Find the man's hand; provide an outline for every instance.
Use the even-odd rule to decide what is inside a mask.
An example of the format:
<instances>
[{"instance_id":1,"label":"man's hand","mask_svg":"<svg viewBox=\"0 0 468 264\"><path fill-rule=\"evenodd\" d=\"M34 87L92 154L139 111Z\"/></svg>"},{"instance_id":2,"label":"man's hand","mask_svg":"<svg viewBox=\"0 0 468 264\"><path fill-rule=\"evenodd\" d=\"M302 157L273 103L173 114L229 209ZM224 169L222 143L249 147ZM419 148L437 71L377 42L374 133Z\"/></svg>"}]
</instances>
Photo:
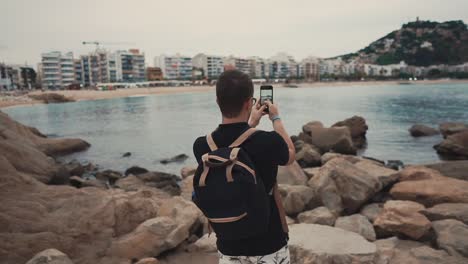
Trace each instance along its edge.
<instances>
[{"instance_id":1,"label":"man's hand","mask_svg":"<svg viewBox=\"0 0 468 264\"><path fill-rule=\"evenodd\" d=\"M268 106L268 108L269 112L268 112L270 120L271 120L275 117L279 116L279 110L277 105L272 103L269 100L264 103Z\"/></svg>"},{"instance_id":2,"label":"man's hand","mask_svg":"<svg viewBox=\"0 0 468 264\"><path fill-rule=\"evenodd\" d=\"M259 124L260 120L263 116L267 114L267 113L264 112L267 106L265 105L261 105L259 100L257 102L252 108L252 109L249 121L248 124L249 122L250 127L255 127Z\"/></svg>"}]
</instances>

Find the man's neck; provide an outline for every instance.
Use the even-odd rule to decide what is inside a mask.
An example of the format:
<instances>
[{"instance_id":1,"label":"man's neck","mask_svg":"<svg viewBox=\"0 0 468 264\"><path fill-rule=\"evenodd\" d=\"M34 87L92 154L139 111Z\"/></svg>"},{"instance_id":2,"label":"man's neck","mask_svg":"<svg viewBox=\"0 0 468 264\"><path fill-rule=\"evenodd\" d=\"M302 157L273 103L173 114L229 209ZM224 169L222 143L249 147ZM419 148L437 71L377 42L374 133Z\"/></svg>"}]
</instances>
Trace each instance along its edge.
<instances>
[{"instance_id":1,"label":"man's neck","mask_svg":"<svg viewBox=\"0 0 468 264\"><path fill-rule=\"evenodd\" d=\"M237 123L248 122L248 117L244 116L241 116L232 118L228 118L223 116L222 120L222 124L230 124Z\"/></svg>"}]
</instances>

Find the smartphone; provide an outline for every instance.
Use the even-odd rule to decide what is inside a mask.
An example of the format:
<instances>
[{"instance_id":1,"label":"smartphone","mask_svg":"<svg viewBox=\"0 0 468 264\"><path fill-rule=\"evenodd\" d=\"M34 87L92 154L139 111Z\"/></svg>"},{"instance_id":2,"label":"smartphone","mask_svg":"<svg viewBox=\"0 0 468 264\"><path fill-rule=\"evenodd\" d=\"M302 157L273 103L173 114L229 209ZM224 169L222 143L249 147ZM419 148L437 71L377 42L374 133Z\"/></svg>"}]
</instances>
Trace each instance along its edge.
<instances>
[{"instance_id":1,"label":"smartphone","mask_svg":"<svg viewBox=\"0 0 468 264\"><path fill-rule=\"evenodd\" d=\"M266 101L271 101L269 102L273 103L273 86L269 85L262 85L260 88L260 103L262 106L265 102ZM268 108L267 107L264 111L268 113Z\"/></svg>"}]
</instances>

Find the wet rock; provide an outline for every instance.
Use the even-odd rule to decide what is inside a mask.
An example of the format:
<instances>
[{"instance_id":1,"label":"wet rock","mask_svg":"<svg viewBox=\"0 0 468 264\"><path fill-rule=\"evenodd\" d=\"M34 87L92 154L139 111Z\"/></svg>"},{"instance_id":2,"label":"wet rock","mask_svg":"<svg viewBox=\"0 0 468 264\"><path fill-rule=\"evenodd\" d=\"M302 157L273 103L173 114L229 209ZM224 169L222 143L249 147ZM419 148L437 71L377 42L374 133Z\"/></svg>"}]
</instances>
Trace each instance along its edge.
<instances>
[{"instance_id":1,"label":"wet rock","mask_svg":"<svg viewBox=\"0 0 468 264\"><path fill-rule=\"evenodd\" d=\"M400 160L387 160L389 161L385 162L385 167L389 168L390 169L396 170L400 170L404 168L404 163Z\"/></svg>"},{"instance_id":2,"label":"wet rock","mask_svg":"<svg viewBox=\"0 0 468 264\"><path fill-rule=\"evenodd\" d=\"M331 127L348 127L350 131L354 146L359 149L365 147L366 145L366 135L368 128L368 126L364 118L359 116L354 116L352 117L347 119L336 123Z\"/></svg>"},{"instance_id":3,"label":"wet rock","mask_svg":"<svg viewBox=\"0 0 468 264\"><path fill-rule=\"evenodd\" d=\"M326 264L351 263L372 263L376 253L376 246L368 241L358 234L341 229L323 225L307 224L297 224L290 226L290 234L289 247L291 255L291 263L313 264L320 263Z\"/></svg>"},{"instance_id":4,"label":"wet rock","mask_svg":"<svg viewBox=\"0 0 468 264\"><path fill-rule=\"evenodd\" d=\"M431 164L423 165L426 167L437 171L444 176L459 179L468 181L468 160L461 160L457 161L449 161Z\"/></svg>"},{"instance_id":5,"label":"wet rock","mask_svg":"<svg viewBox=\"0 0 468 264\"><path fill-rule=\"evenodd\" d=\"M182 168L180 173L182 178L184 179L188 177L189 176L194 175L197 169L197 165L192 165L190 166L185 166Z\"/></svg>"},{"instance_id":6,"label":"wet rock","mask_svg":"<svg viewBox=\"0 0 468 264\"><path fill-rule=\"evenodd\" d=\"M122 173L121 173L117 171L109 170L104 170L106 171L97 172L95 176L98 180L105 181L103 182L109 181L110 184L113 184L118 180L123 177Z\"/></svg>"},{"instance_id":7,"label":"wet rock","mask_svg":"<svg viewBox=\"0 0 468 264\"><path fill-rule=\"evenodd\" d=\"M124 172L125 176L127 176L131 174L135 175L142 174L149 172L147 169L136 166L133 166L129 168Z\"/></svg>"},{"instance_id":8,"label":"wet rock","mask_svg":"<svg viewBox=\"0 0 468 264\"><path fill-rule=\"evenodd\" d=\"M304 145L301 149L301 150L296 153L296 160L300 166L304 168L309 167L316 167L321 165L321 156L320 151L311 145L309 144L304 144Z\"/></svg>"},{"instance_id":9,"label":"wet rock","mask_svg":"<svg viewBox=\"0 0 468 264\"><path fill-rule=\"evenodd\" d=\"M318 207L312 210L306 211L299 214L297 218L298 218L299 223L316 224L323 225L334 226L337 216L333 213L327 208L322 206L323 207Z\"/></svg>"},{"instance_id":10,"label":"wet rock","mask_svg":"<svg viewBox=\"0 0 468 264\"><path fill-rule=\"evenodd\" d=\"M438 144L434 146L438 154L448 159L468 159L468 128L467 130L448 136L445 140Z\"/></svg>"},{"instance_id":11,"label":"wet rock","mask_svg":"<svg viewBox=\"0 0 468 264\"><path fill-rule=\"evenodd\" d=\"M181 189L179 183L180 178L178 176L171 174L160 172L147 172L149 173L139 174L135 176L142 180L146 186L158 188L167 192L173 195L181 195Z\"/></svg>"},{"instance_id":12,"label":"wet rock","mask_svg":"<svg viewBox=\"0 0 468 264\"><path fill-rule=\"evenodd\" d=\"M468 124L466 124L458 122L447 122L439 125L439 129L442 134L444 138L446 138L451 135L468 130Z\"/></svg>"},{"instance_id":13,"label":"wet rock","mask_svg":"<svg viewBox=\"0 0 468 264\"><path fill-rule=\"evenodd\" d=\"M349 213L354 213L377 192L383 188L383 184L379 180L380 176L374 176L370 174L342 158L334 158L321 167L318 173L307 183L317 189L317 192L323 204L336 214L340 214L343 210Z\"/></svg>"},{"instance_id":14,"label":"wet rock","mask_svg":"<svg viewBox=\"0 0 468 264\"><path fill-rule=\"evenodd\" d=\"M461 180L445 177L438 172L422 166L416 166L412 167L406 168L399 173L399 177L400 181L391 188L390 193L393 198L400 200L409 200L421 203L428 207L430 207L440 203L468 203L468 181Z\"/></svg>"},{"instance_id":15,"label":"wet rock","mask_svg":"<svg viewBox=\"0 0 468 264\"><path fill-rule=\"evenodd\" d=\"M424 206L415 202L407 201L389 201L384 204L383 211L378 215L374 222L374 225L395 234L402 234L416 240L421 238L431 229L431 222L420 212L425 209Z\"/></svg>"},{"instance_id":16,"label":"wet rock","mask_svg":"<svg viewBox=\"0 0 468 264\"><path fill-rule=\"evenodd\" d=\"M121 156L124 157L129 157L133 154L130 152L126 152Z\"/></svg>"},{"instance_id":17,"label":"wet rock","mask_svg":"<svg viewBox=\"0 0 468 264\"><path fill-rule=\"evenodd\" d=\"M376 234L373 226L365 216L358 214L353 215L340 217L336 219L335 227L339 228L356 233L360 234L365 238L370 241L376 241Z\"/></svg>"},{"instance_id":18,"label":"wet rock","mask_svg":"<svg viewBox=\"0 0 468 264\"><path fill-rule=\"evenodd\" d=\"M329 152L333 152L345 154L350 154L355 155L357 151L353 143L351 136L350 131L348 127L336 127L326 128L319 122L311 122L303 126L303 132L299 134L298 138L307 143L315 146L319 148L321 153Z\"/></svg>"},{"instance_id":19,"label":"wet rock","mask_svg":"<svg viewBox=\"0 0 468 264\"><path fill-rule=\"evenodd\" d=\"M173 157L166 159L161 160L160 163L165 164L176 162L182 162L184 161L189 157L185 154L181 154L177 155Z\"/></svg>"},{"instance_id":20,"label":"wet rock","mask_svg":"<svg viewBox=\"0 0 468 264\"><path fill-rule=\"evenodd\" d=\"M312 188L306 186L279 184L279 191L281 195L286 214L289 215L295 215L299 213L309 209L314 208L320 205L319 197L317 196L316 191Z\"/></svg>"},{"instance_id":21,"label":"wet rock","mask_svg":"<svg viewBox=\"0 0 468 264\"><path fill-rule=\"evenodd\" d=\"M382 212L383 208L383 204L381 203L373 203L365 206L361 209L360 214L365 216L371 223L373 223L379 214Z\"/></svg>"},{"instance_id":22,"label":"wet rock","mask_svg":"<svg viewBox=\"0 0 468 264\"><path fill-rule=\"evenodd\" d=\"M66 164L65 167L68 171L70 175L77 176L81 176L84 174L85 170L84 166L78 161L77 160L73 160Z\"/></svg>"},{"instance_id":23,"label":"wet rock","mask_svg":"<svg viewBox=\"0 0 468 264\"><path fill-rule=\"evenodd\" d=\"M306 185L308 180L308 178L299 164L295 161L291 165L285 166L279 166L278 169L277 180L279 184L300 185Z\"/></svg>"},{"instance_id":24,"label":"wet rock","mask_svg":"<svg viewBox=\"0 0 468 264\"><path fill-rule=\"evenodd\" d=\"M462 256L466 258L468 257L468 226L461 222L456 220L450 219L444 220L436 221L432 223L437 239L437 243L439 247L447 251L450 255L457 256Z\"/></svg>"},{"instance_id":25,"label":"wet rock","mask_svg":"<svg viewBox=\"0 0 468 264\"><path fill-rule=\"evenodd\" d=\"M431 136L436 135L440 133L439 130L420 124L415 124L417 125L413 125L409 130L410 134L414 137L418 137Z\"/></svg>"},{"instance_id":26,"label":"wet rock","mask_svg":"<svg viewBox=\"0 0 468 264\"><path fill-rule=\"evenodd\" d=\"M73 263L66 254L65 254L61 252L56 249L47 249L37 254L30 260L25 264L73 264Z\"/></svg>"},{"instance_id":27,"label":"wet rock","mask_svg":"<svg viewBox=\"0 0 468 264\"><path fill-rule=\"evenodd\" d=\"M445 203L439 204L434 206L434 207L423 210L422 212L429 220L433 221L449 219L454 219L462 222L468 224L468 203Z\"/></svg>"},{"instance_id":28,"label":"wet rock","mask_svg":"<svg viewBox=\"0 0 468 264\"><path fill-rule=\"evenodd\" d=\"M35 100L43 101L45 104L56 103L61 103L74 102L75 100L71 98L69 98L61 94L53 93L43 93L41 94L37 94L29 95L29 97Z\"/></svg>"},{"instance_id":29,"label":"wet rock","mask_svg":"<svg viewBox=\"0 0 468 264\"><path fill-rule=\"evenodd\" d=\"M67 170L65 166L57 166L57 168L53 175L48 184L53 185L67 185L69 182L70 174L68 170Z\"/></svg>"},{"instance_id":30,"label":"wet rock","mask_svg":"<svg viewBox=\"0 0 468 264\"><path fill-rule=\"evenodd\" d=\"M105 183L96 179L84 179L80 177L76 176L72 176L71 178L70 176L70 185L71 185L77 188L92 187L101 188L106 189L107 187Z\"/></svg>"}]
</instances>

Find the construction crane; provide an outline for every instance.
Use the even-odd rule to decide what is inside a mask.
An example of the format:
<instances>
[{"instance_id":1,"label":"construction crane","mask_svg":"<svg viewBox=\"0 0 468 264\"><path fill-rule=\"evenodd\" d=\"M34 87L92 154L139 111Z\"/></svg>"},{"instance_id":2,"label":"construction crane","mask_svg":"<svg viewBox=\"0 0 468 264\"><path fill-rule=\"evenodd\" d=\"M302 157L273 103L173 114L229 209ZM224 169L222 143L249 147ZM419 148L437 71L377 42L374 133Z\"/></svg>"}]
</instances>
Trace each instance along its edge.
<instances>
[{"instance_id":1,"label":"construction crane","mask_svg":"<svg viewBox=\"0 0 468 264\"><path fill-rule=\"evenodd\" d=\"M131 42L108 42L90 41L83 41L82 44L85 45L95 45L96 47L96 49L98 49L103 45L135 45L135 43Z\"/></svg>"}]
</instances>

